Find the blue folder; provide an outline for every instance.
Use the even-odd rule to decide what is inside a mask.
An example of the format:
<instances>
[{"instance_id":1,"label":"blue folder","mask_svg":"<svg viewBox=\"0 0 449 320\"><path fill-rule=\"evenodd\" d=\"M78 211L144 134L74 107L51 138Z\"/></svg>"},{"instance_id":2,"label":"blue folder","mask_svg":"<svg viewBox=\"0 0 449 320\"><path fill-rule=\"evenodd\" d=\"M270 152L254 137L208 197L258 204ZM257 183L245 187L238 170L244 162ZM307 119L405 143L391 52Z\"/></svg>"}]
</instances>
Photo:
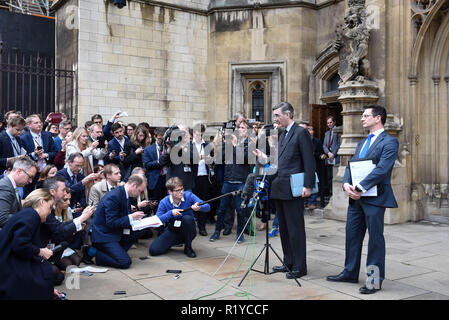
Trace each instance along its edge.
<instances>
[{"instance_id":1,"label":"blue folder","mask_svg":"<svg viewBox=\"0 0 449 320\"><path fill-rule=\"evenodd\" d=\"M290 181L292 193L293 197L301 197L302 192L304 185L304 173L302 172L303 173L292 174L290 177ZM318 191L318 184L319 180L316 171L315 173L315 185L313 189L312 188L312 193L317 193Z\"/></svg>"}]
</instances>

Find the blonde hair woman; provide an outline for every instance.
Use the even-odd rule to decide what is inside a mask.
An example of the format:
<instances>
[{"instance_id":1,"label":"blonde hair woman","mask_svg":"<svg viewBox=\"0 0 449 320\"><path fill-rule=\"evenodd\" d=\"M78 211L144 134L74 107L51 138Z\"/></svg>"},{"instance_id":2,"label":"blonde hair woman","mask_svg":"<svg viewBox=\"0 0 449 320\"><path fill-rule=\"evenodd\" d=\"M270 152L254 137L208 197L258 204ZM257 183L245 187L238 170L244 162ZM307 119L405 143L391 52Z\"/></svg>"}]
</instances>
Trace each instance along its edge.
<instances>
[{"instance_id":1,"label":"blonde hair woman","mask_svg":"<svg viewBox=\"0 0 449 320\"><path fill-rule=\"evenodd\" d=\"M54 288L54 280L52 264L47 261L53 254L51 250L42 246L40 239L40 225L44 222L51 211L54 201L53 197L47 189L38 189L31 192L26 198L23 204L23 209L14 215L6 224L0 233L0 300L12 299L17 300L33 300L52 299L55 293Z\"/></svg>"},{"instance_id":2,"label":"blonde hair woman","mask_svg":"<svg viewBox=\"0 0 449 320\"><path fill-rule=\"evenodd\" d=\"M94 158L98 160L103 159L107 152L107 150L97 148L99 143L98 141L91 142L87 131L84 127L78 127L73 133L71 142L67 143L66 148L66 157L65 159L66 163L65 167L69 166L67 164L69 156L73 153L78 152L82 153L85 160L84 168L82 173L86 176L94 172Z\"/></svg>"}]
</instances>

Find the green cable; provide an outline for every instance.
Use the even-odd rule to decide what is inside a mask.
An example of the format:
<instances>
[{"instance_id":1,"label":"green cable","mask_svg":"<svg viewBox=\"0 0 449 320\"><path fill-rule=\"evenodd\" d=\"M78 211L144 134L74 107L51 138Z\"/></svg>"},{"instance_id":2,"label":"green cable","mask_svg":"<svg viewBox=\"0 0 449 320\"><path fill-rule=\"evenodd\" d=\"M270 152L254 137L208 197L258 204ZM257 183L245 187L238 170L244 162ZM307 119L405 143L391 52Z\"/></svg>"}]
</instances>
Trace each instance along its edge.
<instances>
[{"instance_id":1,"label":"green cable","mask_svg":"<svg viewBox=\"0 0 449 320\"><path fill-rule=\"evenodd\" d=\"M231 276L231 278L222 286L215 291L215 292L192 299L193 300L199 300L203 298L211 296L219 292L223 289L233 280L235 275L240 268L246 256L248 248L250 244L250 241L246 246L244 254L237 268ZM241 297L247 296L249 301L249 293L251 292L252 288L251 273L251 269L250 269L248 274L250 282L250 288L249 292L243 292L245 291L238 292L233 295ZM258 199L257 198L253 210L251 214L251 219L250 223L252 223L254 218L255 213L257 206ZM253 243L253 258L254 260L255 246L255 223L253 226L254 230ZM242 295L237 295L240 294Z\"/></svg>"}]
</instances>

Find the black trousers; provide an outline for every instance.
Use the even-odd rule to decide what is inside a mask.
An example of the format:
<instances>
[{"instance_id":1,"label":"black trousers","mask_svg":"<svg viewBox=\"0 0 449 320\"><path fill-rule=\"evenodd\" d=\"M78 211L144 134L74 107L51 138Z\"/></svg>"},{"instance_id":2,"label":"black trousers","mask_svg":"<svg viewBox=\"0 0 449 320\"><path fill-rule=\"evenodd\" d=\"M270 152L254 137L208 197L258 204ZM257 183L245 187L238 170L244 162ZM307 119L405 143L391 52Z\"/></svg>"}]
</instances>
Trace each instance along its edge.
<instances>
[{"instance_id":1,"label":"black trousers","mask_svg":"<svg viewBox=\"0 0 449 320\"><path fill-rule=\"evenodd\" d=\"M282 247L284 258L284 264L293 271L307 272L306 255L306 239L304 217L304 199L300 197L293 200L275 200L279 223L279 227Z\"/></svg>"},{"instance_id":2,"label":"black trousers","mask_svg":"<svg viewBox=\"0 0 449 320\"><path fill-rule=\"evenodd\" d=\"M207 175L205 176L197 176L195 179L195 186L192 192L202 200L205 201L210 199L210 192L211 186ZM207 212L203 212L199 211L195 213L197 219L198 229L201 230L205 230L207 218Z\"/></svg>"}]
</instances>

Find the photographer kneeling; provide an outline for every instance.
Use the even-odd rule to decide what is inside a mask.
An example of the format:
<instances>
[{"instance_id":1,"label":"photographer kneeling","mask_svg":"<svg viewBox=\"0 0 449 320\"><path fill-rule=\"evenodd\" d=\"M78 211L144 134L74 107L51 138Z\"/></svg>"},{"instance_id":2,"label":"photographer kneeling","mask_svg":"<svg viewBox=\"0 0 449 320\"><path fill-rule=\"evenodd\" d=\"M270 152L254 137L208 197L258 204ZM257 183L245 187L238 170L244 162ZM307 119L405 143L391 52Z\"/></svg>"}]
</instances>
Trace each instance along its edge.
<instances>
[{"instance_id":1,"label":"photographer kneeling","mask_svg":"<svg viewBox=\"0 0 449 320\"><path fill-rule=\"evenodd\" d=\"M150 255L154 256L163 254L174 245L184 244L184 253L189 257L193 258L197 256L193 250L191 244L196 235L196 231L195 220L193 211L199 211L206 212L210 211L210 204L198 205L203 201L192 193L184 190L183 181L177 177L173 177L168 180L166 184L169 195L162 199L160 203L156 214L163 223L168 223L162 234L153 242L149 249Z\"/></svg>"}]
</instances>

